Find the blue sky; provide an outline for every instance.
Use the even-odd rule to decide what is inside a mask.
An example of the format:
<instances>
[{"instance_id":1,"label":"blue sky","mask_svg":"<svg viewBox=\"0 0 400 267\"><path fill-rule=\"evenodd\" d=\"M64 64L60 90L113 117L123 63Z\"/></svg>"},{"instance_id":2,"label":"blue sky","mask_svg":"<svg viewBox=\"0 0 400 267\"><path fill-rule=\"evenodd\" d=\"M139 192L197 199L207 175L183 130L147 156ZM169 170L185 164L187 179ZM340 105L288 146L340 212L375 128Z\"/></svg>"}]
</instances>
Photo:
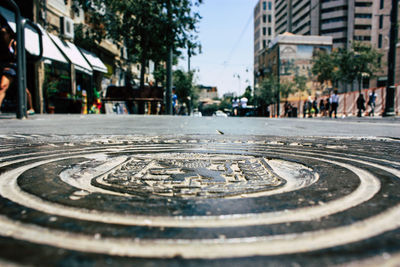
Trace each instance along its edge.
<instances>
[{"instance_id":1,"label":"blue sky","mask_svg":"<svg viewBox=\"0 0 400 267\"><path fill-rule=\"evenodd\" d=\"M258 0L205 0L199 9L202 19L199 25L199 39L202 45L202 54L192 57L191 62L191 69L196 70L196 83L208 86L217 86L220 97L226 92L235 92L238 96L242 94L248 85L253 85L253 10ZM187 71L187 58L180 59L179 66Z\"/></svg>"}]
</instances>

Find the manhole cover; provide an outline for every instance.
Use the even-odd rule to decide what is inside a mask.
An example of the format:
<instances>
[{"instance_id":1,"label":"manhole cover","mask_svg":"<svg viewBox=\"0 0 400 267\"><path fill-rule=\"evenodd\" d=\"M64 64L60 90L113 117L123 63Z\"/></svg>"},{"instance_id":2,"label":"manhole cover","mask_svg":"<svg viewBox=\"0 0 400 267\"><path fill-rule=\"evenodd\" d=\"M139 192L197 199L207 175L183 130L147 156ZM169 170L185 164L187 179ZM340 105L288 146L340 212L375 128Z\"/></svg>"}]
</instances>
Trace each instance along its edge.
<instances>
[{"instance_id":1,"label":"manhole cover","mask_svg":"<svg viewBox=\"0 0 400 267\"><path fill-rule=\"evenodd\" d=\"M78 264L84 261L96 264L118 264L143 263L150 260L171 264L204 264L200 259L210 264L253 263L311 264L323 261L332 264L356 261L362 264L363 260L373 258L376 262L397 259L400 246L400 195L399 191L400 165L398 150L399 143L391 140L377 140L318 138L299 139L291 138L258 138L238 140L230 138L179 138L108 136L11 136L1 141L0 176L0 256L5 263L11 262L39 265L45 261L51 264Z\"/></svg>"}]
</instances>

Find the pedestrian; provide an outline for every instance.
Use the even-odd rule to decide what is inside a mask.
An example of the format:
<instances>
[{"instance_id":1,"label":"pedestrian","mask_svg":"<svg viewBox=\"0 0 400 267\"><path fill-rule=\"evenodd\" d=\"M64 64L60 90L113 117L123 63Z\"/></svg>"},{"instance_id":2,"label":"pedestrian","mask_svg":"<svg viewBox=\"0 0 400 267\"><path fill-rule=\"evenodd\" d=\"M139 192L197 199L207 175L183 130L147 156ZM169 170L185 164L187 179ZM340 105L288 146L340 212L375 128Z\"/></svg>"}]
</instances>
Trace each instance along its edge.
<instances>
[{"instance_id":1,"label":"pedestrian","mask_svg":"<svg viewBox=\"0 0 400 267\"><path fill-rule=\"evenodd\" d=\"M312 114L315 115L316 118L318 114L319 113L317 101L317 98L315 98L312 103L312 110L313 110Z\"/></svg>"},{"instance_id":2,"label":"pedestrian","mask_svg":"<svg viewBox=\"0 0 400 267\"><path fill-rule=\"evenodd\" d=\"M6 95L7 90L8 90L13 82L16 78L17 74L17 50L15 38L15 34L14 33L6 21L2 19L0 22L0 67L1 71L0 90L0 108L1 110L2 103ZM32 102L32 98L31 94L26 87L27 98L29 107L28 114L33 116L34 112Z\"/></svg>"},{"instance_id":3,"label":"pedestrian","mask_svg":"<svg viewBox=\"0 0 400 267\"><path fill-rule=\"evenodd\" d=\"M307 105L308 117L310 118L312 117L313 101L310 95L307 100Z\"/></svg>"},{"instance_id":4,"label":"pedestrian","mask_svg":"<svg viewBox=\"0 0 400 267\"><path fill-rule=\"evenodd\" d=\"M365 111L365 100L362 93L360 93L358 98L357 99L357 106L358 112L357 116L359 117L363 117L362 116L363 111Z\"/></svg>"},{"instance_id":5,"label":"pedestrian","mask_svg":"<svg viewBox=\"0 0 400 267\"><path fill-rule=\"evenodd\" d=\"M308 107L308 102L306 99L303 104L303 117L306 118Z\"/></svg>"},{"instance_id":6,"label":"pedestrian","mask_svg":"<svg viewBox=\"0 0 400 267\"><path fill-rule=\"evenodd\" d=\"M337 118L337 111L339 104L339 99L338 92L336 89L333 94L331 96L329 101L330 103L331 108L329 116L332 117L332 114L335 113L335 118Z\"/></svg>"},{"instance_id":7,"label":"pedestrian","mask_svg":"<svg viewBox=\"0 0 400 267\"><path fill-rule=\"evenodd\" d=\"M325 99L321 98L319 104L319 109L321 117L325 116L325 105L324 100Z\"/></svg>"},{"instance_id":8,"label":"pedestrian","mask_svg":"<svg viewBox=\"0 0 400 267\"><path fill-rule=\"evenodd\" d=\"M370 94L369 93L368 106L370 106L370 109L369 116L374 116L374 112L376 104L376 97L375 90L374 88Z\"/></svg>"},{"instance_id":9,"label":"pedestrian","mask_svg":"<svg viewBox=\"0 0 400 267\"><path fill-rule=\"evenodd\" d=\"M324 103L325 105L324 115L322 116L327 116L330 112L330 97L329 97L327 98L326 98Z\"/></svg>"},{"instance_id":10,"label":"pedestrian","mask_svg":"<svg viewBox=\"0 0 400 267\"><path fill-rule=\"evenodd\" d=\"M288 117L289 115L290 103L289 105L288 101L285 101L284 108L284 117Z\"/></svg>"}]
</instances>

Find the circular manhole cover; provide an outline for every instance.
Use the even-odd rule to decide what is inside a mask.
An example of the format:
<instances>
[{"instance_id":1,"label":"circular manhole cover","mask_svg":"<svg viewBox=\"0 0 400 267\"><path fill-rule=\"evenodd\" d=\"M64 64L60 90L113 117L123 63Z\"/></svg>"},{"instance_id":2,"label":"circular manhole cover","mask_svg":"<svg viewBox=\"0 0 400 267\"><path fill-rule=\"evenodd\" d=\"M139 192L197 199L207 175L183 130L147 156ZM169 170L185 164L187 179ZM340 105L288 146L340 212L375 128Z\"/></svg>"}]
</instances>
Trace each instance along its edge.
<instances>
[{"instance_id":1,"label":"circular manhole cover","mask_svg":"<svg viewBox=\"0 0 400 267\"><path fill-rule=\"evenodd\" d=\"M346 262L384 255L396 258L400 247L399 240L400 195L399 191L400 165L397 141L377 140L313 138L308 139L260 137L243 140L228 138L211 139L203 138L179 138L108 136L40 136L2 140L0 170L0 246L35 252L35 258L22 257L18 258L9 250L0 250L0 256L5 262L38 263L45 260L55 263L71 261L76 255L97 264L109 262L118 263L156 259L179 263L202 264L194 259L206 259L216 264L229 264L228 258L243 264L250 256L253 263L271 262L308 264L323 259L330 264Z\"/></svg>"}]
</instances>

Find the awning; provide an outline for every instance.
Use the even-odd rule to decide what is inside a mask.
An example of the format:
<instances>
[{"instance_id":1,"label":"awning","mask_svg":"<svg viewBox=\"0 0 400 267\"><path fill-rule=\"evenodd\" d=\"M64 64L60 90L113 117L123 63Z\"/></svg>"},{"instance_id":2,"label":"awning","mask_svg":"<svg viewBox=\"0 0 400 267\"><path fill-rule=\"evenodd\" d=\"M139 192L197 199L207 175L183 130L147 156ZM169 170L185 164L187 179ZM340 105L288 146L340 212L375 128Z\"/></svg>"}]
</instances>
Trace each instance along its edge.
<instances>
[{"instance_id":1,"label":"awning","mask_svg":"<svg viewBox=\"0 0 400 267\"><path fill-rule=\"evenodd\" d=\"M49 33L49 35L54 42L57 46L70 61L75 67L75 69L83 72L92 76L93 70L86 60L75 45L67 41L63 41L56 36L52 34Z\"/></svg>"},{"instance_id":2,"label":"awning","mask_svg":"<svg viewBox=\"0 0 400 267\"><path fill-rule=\"evenodd\" d=\"M24 30L25 32L25 49L32 55L38 55L40 54L39 41L39 35L37 35L41 33L37 33L31 26L27 25ZM15 32L16 32L16 27L15 16L13 12L5 8L0 6L0 15L2 15L7 21L11 29Z\"/></svg>"},{"instance_id":3,"label":"awning","mask_svg":"<svg viewBox=\"0 0 400 267\"><path fill-rule=\"evenodd\" d=\"M50 38L47 32L39 25L39 27L41 30L43 34L42 36L43 40L43 59L45 59L54 60L63 63L69 64L68 60L63 55L58 48Z\"/></svg>"},{"instance_id":4,"label":"awning","mask_svg":"<svg viewBox=\"0 0 400 267\"><path fill-rule=\"evenodd\" d=\"M87 60L95 72L96 71L104 73L108 73L107 67L105 65L101 60L101 59L94 54L81 48L79 48L83 55Z\"/></svg>"}]
</instances>

